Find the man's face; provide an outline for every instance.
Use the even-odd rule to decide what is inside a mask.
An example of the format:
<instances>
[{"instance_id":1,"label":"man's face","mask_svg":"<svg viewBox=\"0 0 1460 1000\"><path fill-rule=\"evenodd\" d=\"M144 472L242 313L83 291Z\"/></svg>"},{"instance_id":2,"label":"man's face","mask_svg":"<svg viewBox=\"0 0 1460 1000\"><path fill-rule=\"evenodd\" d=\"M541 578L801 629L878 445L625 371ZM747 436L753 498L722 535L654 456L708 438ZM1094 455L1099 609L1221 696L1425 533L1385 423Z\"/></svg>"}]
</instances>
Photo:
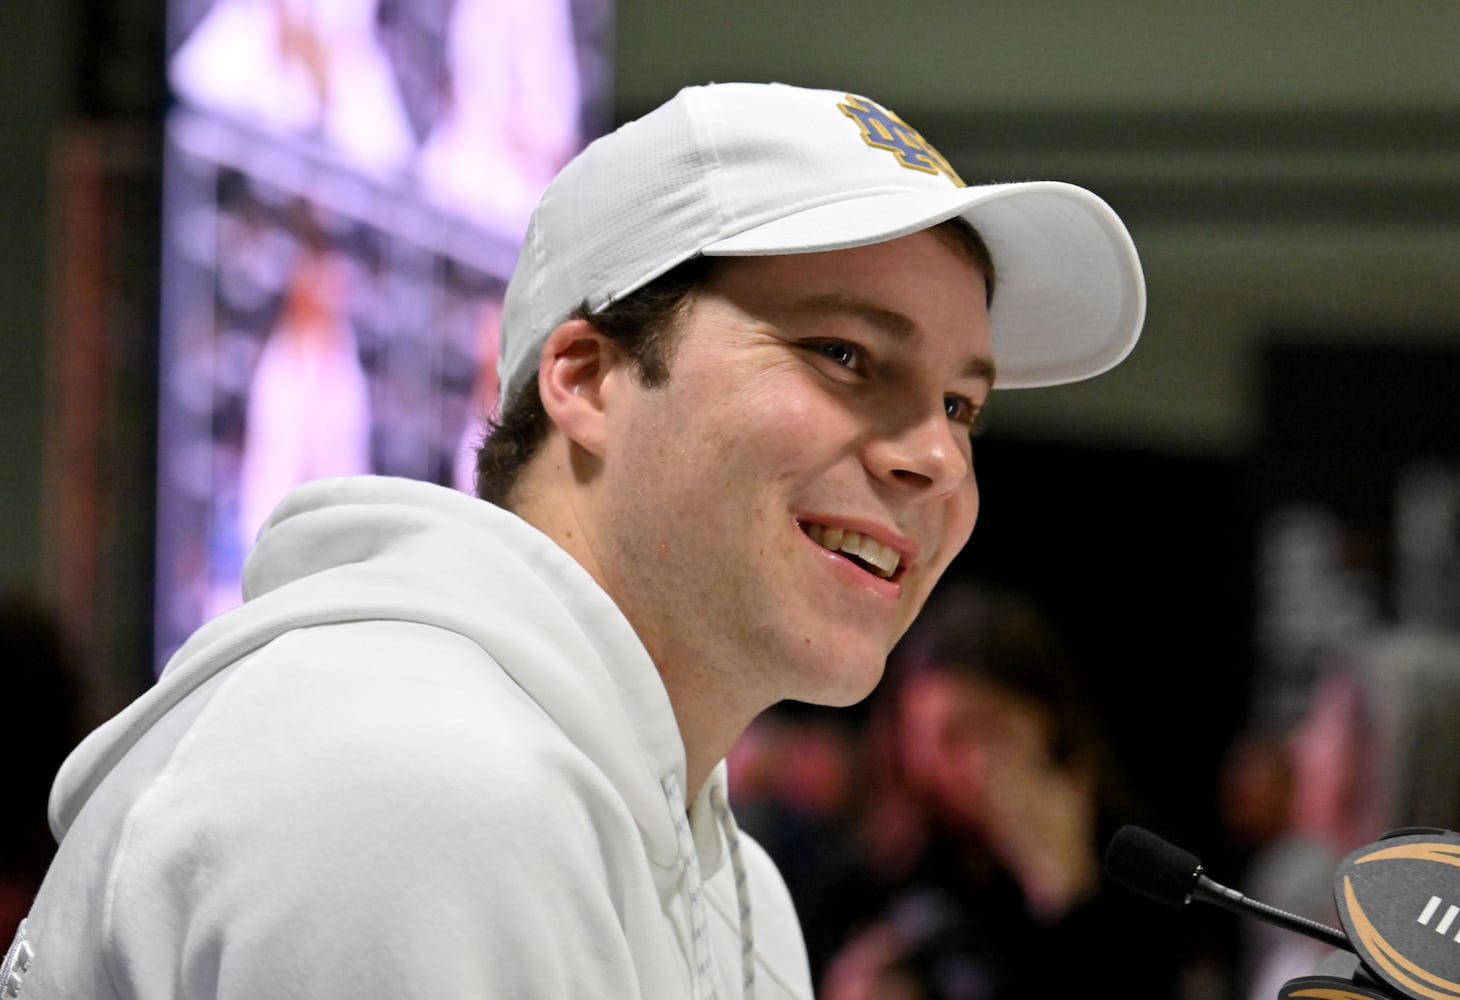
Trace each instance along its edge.
<instances>
[{"instance_id":1,"label":"man's face","mask_svg":"<svg viewBox=\"0 0 1460 1000\"><path fill-rule=\"evenodd\" d=\"M624 365L616 377L610 431L586 526L597 572L662 669L693 672L697 684L766 705L784 699L847 705L865 696L879 679L888 654L972 530L979 506L968 435L992 385L991 352L983 273L944 233L923 232L875 246L795 256L727 259L691 305L665 386L643 388Z\"/></svg>"}]
</instances>

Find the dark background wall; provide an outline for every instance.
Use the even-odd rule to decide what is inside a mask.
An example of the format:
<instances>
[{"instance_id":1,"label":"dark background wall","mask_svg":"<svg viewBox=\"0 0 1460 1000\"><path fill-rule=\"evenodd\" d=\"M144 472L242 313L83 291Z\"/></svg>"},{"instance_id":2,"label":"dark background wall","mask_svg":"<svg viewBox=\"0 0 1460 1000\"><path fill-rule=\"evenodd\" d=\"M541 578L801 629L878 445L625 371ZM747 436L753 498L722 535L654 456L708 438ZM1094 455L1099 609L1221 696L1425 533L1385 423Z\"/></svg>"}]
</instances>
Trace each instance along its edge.
<instances>
[{"instance_id":1,"label":"dark background wall","mask_svg":"<svg viewBox=\"0 0 1460 1000\"><path fill-rule=\"evenodd\" d=\"M0 372L0 451L6 470L0 490L0 523L5 526L0 548L0 573L6 581L33 582L38 576L41 557L39 533L41 415L43 384L43 313L46 162L50 139L66 112L70 65L65 56L66 18L63 5L7 4L0 11L0 38L7 39L8 56L0 62L0 91L9 96L0 105L0 187L7 194L0 203L6 238L0 242L0 323L5 359Z\"/></svg>"}]
</instances>

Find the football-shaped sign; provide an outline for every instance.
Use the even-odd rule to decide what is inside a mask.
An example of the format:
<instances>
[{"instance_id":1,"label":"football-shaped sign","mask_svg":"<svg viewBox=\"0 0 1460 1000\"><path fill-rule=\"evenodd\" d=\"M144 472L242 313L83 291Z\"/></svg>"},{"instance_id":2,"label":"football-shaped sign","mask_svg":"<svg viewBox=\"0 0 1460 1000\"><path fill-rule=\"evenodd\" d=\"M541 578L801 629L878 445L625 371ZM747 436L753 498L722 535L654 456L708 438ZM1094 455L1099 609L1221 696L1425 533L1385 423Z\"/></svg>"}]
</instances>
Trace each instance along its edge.
<instances>
[{"instance_id":1,"label":"football-shaped sign","mask_svg":"<svg viewBox=\"0 0 1460 1000\"><path fill-rule=\"evenodd\" d=\"M1368 985L1336 977L1316 975L1295 978L1285 983L1279 992L1278 1000L1395 1000L1391 994Z\"/></svg>"},{"instance_id":2,"label":"football-shaped sign","mask_svg":"<svg viewBox=\"0 0 1460 1000\"><path fill-rule=\"evenodd\" d=\"M1400 830L1350 854L1337 868L1335 890L1340 920L1355 950L1371 975L1412 1000L1460 1000L1460 833L1436 829Z\"/></svg>"}]
</instances>

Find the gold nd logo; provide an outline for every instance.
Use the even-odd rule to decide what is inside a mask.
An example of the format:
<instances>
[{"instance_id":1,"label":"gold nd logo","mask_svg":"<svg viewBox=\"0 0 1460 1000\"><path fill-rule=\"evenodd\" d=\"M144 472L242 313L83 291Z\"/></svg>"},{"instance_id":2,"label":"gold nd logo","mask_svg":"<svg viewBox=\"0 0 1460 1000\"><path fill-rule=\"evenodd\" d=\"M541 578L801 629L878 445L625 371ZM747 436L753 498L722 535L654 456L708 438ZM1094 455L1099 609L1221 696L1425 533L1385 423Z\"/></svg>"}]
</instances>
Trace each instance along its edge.
<instances>
[{"instance_id":1,"label":"gold nd logo","mask_svg":"<svg viewBox=\"0 0 1460 1000\"><path fill-rule=\"evenodd\" d=\"M959 187L966 186L943 156L916 131L893 113L866 99L849 94L837 107L856 122L867 145L891 151L902 166L930 174L943 174Z\"/></svg>"}]
</instances>

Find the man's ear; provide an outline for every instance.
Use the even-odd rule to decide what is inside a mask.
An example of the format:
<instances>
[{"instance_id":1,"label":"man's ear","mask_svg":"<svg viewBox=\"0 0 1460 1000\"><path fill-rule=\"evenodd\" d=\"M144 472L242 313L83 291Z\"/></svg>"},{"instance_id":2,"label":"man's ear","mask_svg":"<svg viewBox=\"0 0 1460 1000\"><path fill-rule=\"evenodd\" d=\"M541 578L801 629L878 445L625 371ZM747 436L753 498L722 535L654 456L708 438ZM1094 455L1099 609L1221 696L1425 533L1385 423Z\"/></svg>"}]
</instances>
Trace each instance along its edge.
<instances>
[{"instance_id":1,"label":"man's ear","mask_svg":"<svg viewBox=\"0 0 1460 1000\"><path fill-rule=\"evenodd\" d=\"M583 319L569 319L554 329L544 342L539 359L538 385L543 407L550 418L572 441L595 455L600 455L605 438L606 406L605 381L621 358L619 350L595 325Z\"/></svg>"}]
</instances>

